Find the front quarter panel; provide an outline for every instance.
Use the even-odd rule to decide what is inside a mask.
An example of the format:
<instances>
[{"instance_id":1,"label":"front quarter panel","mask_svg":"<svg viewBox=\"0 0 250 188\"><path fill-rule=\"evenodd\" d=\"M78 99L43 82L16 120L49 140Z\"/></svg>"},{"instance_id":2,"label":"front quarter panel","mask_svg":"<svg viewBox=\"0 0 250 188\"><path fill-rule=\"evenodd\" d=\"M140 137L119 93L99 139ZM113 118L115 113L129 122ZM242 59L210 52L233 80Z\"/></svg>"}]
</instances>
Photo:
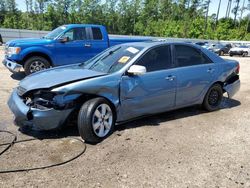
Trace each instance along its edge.
<instances>
[{"instance_id":1,"label":"front quarter panel","mask_svg":"<svg viewBox=\"0 0 250 188\"><path fill-rule=\"evenodd\" d=\"M110 101L115 107L118 111L119 101L119 86L120 78L121 78L119 74L109 74L111 75L107 75L98 77L75 82L62 86L53 89L53 91L58 91L66 93L78 93L84 95L84 94L88 94L103 97Z\"/></svg>"}]
</instances>

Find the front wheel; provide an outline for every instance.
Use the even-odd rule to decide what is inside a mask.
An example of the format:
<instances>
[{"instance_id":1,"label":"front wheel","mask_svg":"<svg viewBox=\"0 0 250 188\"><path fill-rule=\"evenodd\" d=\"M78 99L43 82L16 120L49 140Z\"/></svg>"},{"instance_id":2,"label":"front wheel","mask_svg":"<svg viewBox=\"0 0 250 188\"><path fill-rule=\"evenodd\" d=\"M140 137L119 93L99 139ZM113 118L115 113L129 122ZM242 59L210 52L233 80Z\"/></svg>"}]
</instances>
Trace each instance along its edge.
<instances>
[{"instance_id":1,"label":"front wheel","mask_svg":"<svg viewBox=\"0 0 250 188\"><path fill-rule=\"evenodd\" d=\"M113 131L114 126L115 122L115 118L114 113L111 106L108 101L103 98L94 98L84 103L81 108L78 115L78 128L80 136L87 142L92 143L97 143L101 141L105 138L109 136Z\"/></svg>"},{"instance_id":2,"label":"front wheel","mask_svg":"<svg viewBox=\"0 0 250 188\"><path fill-rule=\"evenodd\" d=\"M203 104L204 108L208 111L214 111L219 110L220 106L223 96L223 92L222 88L220 84L214 84L208 91L204 99Z\"/></svg>"},{"instance_id":3,"label":"front wheel","mask_svg":"<svg viewBox=\"0 0 250 188\"><path fill-rule=\"evenodd\" d=\"M33 56L35 57L32 57L26 60L26 62L24 64L24 70L26 75L32 74L32 73L36 72L49 68L51 66L48 60L43 57L37 56Z\"/></svg>"}]
</instances>

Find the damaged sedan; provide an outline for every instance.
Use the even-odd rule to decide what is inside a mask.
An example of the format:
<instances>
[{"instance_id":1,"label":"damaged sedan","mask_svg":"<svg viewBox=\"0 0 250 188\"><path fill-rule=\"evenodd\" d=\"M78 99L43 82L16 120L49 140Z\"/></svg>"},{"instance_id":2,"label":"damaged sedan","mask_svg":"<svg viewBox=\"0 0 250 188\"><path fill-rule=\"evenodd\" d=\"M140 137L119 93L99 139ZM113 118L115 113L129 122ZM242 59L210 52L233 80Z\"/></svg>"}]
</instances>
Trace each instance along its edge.
<instances>
[{"instance_id":1,"label":"damaged sedan","mask_svg":"<svg viewBox=\"0 0 250 188\"><path fill-rule=\"evenodd\" d=\"M84 63L60 67L42 71L26 77L19 84L14 90L9 99L8 103L9 107L15 116L15 122L19 127L27 126L42 130L50 130L58 128L70 121L77 121L79 132L81 136L85 141L95 143L99 142L111 134L115 125L136 118L194 105L202 105L207 111L214 111L219 109L223 97L223 93L227 93L228 97L232 97L240 89L239 70L239 64L237 61L225 60L210 51L195 45L184 43L173 43L161 41L153 41L149 42L144 42L124 44L110 48Z\"/></svg>"}]
</instances>

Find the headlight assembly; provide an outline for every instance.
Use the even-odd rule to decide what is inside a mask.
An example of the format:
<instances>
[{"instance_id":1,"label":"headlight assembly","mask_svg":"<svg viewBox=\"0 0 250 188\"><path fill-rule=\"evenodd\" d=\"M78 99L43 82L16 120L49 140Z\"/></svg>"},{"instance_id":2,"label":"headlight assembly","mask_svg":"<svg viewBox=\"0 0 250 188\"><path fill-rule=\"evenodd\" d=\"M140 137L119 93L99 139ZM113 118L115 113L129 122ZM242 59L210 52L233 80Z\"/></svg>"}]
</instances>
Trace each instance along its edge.
<instances>
[{"instance_id":1,"label":"headlight assembly","mask_svg":"<svg viewBox=\"0 0 250 188\"><path fill-rule=\"evenodd\" d=\"M9 56L13 55L18 54L20 53L21 49L20 47L8 47L7 50L7 55Z\"/></svg>"}]
</instances>

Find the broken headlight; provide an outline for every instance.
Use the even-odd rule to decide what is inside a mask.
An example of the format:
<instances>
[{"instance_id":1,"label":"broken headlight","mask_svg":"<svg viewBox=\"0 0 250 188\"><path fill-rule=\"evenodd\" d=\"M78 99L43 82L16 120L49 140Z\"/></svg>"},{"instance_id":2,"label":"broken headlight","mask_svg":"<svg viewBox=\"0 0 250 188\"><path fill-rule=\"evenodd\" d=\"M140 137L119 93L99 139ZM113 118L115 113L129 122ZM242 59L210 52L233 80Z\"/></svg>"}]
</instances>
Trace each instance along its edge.
<instances>
[{"instance_id":1,"label":"broken headlight","mask_svg":"<svg viewBox=\"0 0 250 188\"><path fill-rule=\"evenodd\" d=\"M74 101L81 95L79 94L72 94L68 95L64 93L60 92L55 92L43 90L40 90L33 93L32 97L28 97L26 100L26 105L31 106L29 107L37 108L42 110L50 108L58 109L62 109L71 108L74 106Z\"/></svg>"}]
</instances>

